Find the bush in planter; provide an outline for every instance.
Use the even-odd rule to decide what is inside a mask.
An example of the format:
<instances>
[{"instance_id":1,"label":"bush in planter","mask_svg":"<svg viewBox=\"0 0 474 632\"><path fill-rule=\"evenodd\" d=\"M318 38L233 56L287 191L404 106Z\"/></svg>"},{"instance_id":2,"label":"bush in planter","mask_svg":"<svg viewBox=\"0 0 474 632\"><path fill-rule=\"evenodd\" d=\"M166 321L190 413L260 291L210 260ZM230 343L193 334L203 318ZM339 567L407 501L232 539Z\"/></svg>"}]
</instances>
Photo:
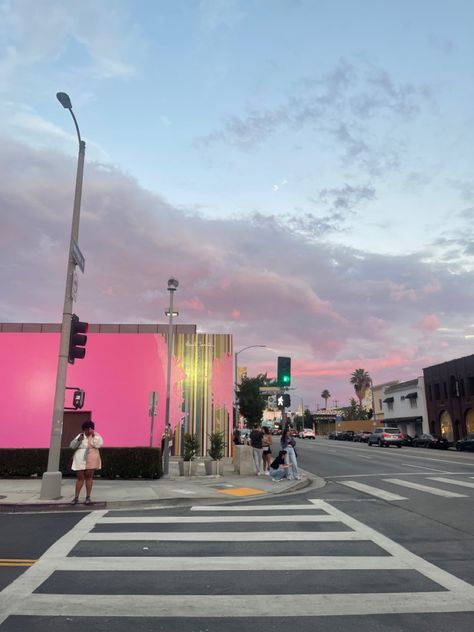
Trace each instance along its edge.
<instances>
[{"instance_id":1,"label":"bush in planter","mask_svg":"<svg viewBox=\"0 0 474 632\"><path fill-rule=\"evenodd\" d=\"M223 459L224 453L225 444L224 437L224 433L220 432L215 432L209 435L209 440L210 446L208 450L208 454L214 461Z\"/></svg>"},{"instance_id":2,"label":"bush in planter","mask_svg":"<svg viewBox=\"0 0 474 632\"><path fill-rule=\"evenodd\" d=\"M199 439L197 434L186 433L184 437L184 441L183 460L179 462L180 475L185 475L190 476L194 473L194 469L192 462L197 453L199 449Z\"/></svg>"},{"instance_id":3,"label":"bush in planter","mask_svg":"<svg viewBox=\"0 0 474 632\"><path fill-rule=\"evenodd\" d=\"M197 434L186 433L184 439L184 444L183 461L191 461L199 450L199 439Z\"/></svg>"}]
</instances>

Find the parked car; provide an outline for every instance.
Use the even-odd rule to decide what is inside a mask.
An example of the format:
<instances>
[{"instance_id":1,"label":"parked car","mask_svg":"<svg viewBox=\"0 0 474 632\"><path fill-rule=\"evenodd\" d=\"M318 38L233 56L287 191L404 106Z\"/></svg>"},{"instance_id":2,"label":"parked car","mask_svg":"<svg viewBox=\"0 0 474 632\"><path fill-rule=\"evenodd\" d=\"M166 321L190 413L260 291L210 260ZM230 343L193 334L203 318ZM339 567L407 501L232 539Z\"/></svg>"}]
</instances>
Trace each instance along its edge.
<instances>
[{"instance_id":1,"label":"parked car","mask_svg":"<svg viewBox=\"0 0 474 632\"><path fill-rule=\"evenodd\" d=\"M375 428L373 433L371 433L368 439L368 445L371 446L375 444L381 447L389 447L390 445L394 445L398 448L402 448L402 436L398 428Z\"/></svg>"},{"instance_id":2,"label":"parked car","mask_svg":"<svg viewBox=\"0 0 474 632\"><path fill-rule=\"evenodd\" d=\"M402 434L402 445L407 446L413 446L414 437L411 436L407 434Z\"/></svg>"},{"instance_id":3,"label":"parked car","mask_svg":"<svg viewBox=\"0 0 474 632\"><path fill-rule=\"evenodd\" d=\"M299 434L299 438L304 439L311 439L315 440L315 434L313 430L307 429L303 429Z\"/></svg>"},{"instance_id":4,"label":"parked car","mask_svg":"<svg viewBox=\"0 0 474 632\"><path fill-rule=\"evenodd\" d=\"M474 451L474 433L468 433L466 437L459 440L455 443L456 450L461 451Z\"/></svg>"},{"instance_id":5,"label":"parked car","mask_svg":"<svg viewBox=\"0 0 474 632\"><path fill-rule=\"evenodd\" d=\"M442 449L449 449L449 441L445 438L441 436L437 436L429 434L424 434L417 436L413 439L413 447L420 447Z\"/></svg>"},{"instance_id":6,"label":"parked car","mask_svg":"<svg viewBox=\"0 0 474 632\"><path fill-rule=\"evenodd\" d=\"M351 430L346 430L341 433L340 440L347 441L353 441L354 435L355 435L355 431Z\"/></svg>"},{"instance_id":7,"label":"parked car","mask_svg":"<svg viewBox=\"0 0 474 632\"><path fill-rule=\"evenodd\" d=\"M371 432L367 431L356 432L353 438L353 441L358 442L367 442L371 434Z\"/></svg>"},{"instance_id":8,"label":"parked car","mask_svg":"<svg viewBox=\"0 0 474 632\"><path fill-rule=\"evenodd\" d=\"M334 431L330 433L329 432L328 439L337 440L339 435L342 434L340 431Z\"/></svg>"}]
</instances>

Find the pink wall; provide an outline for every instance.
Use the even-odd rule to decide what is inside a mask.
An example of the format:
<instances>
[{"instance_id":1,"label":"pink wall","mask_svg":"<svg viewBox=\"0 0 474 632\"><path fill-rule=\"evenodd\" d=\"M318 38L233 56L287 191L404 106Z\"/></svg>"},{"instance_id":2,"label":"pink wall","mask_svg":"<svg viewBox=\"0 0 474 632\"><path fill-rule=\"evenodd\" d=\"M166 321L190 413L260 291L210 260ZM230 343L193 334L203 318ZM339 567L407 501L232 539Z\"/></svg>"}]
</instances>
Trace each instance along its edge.
<instances>
[{"instance_id":1,"label":"pink wall","mask_svg":"<svg viewBox=\"0 0 474 632\"><path fill-rule=\"evenodd\" d=\"M158 401L158 413L155 419L154 444L159 446L164 425L167 350L165 340L161 335L149 334L122 334L88 334L86 359L69 366L67 385L81 387L87 392L83 410L91 410L97 429L103 436L108 446L149 445L150 420L148 414L149 391L156 390L160 395ZM0 436L0 447L48 447L50 435L59 342L59 333L1 333L0 338L0 421L2 429ZM179 414L172 410L171 422L178 422ZM175 409L180 390L173 389ZM173 377L178 369L174 368Z\"/></svg>"}]
</instances>

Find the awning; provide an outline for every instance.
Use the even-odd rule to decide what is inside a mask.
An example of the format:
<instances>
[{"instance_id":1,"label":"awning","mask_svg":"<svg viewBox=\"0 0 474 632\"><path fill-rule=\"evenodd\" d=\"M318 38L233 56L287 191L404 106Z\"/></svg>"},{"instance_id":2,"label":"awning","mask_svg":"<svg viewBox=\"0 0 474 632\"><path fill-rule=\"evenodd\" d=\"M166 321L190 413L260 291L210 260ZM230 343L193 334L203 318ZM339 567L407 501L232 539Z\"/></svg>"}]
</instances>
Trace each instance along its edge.
<instances>
[{"instance_id":1,"label":"awning","mask_svg":"<svg viewBox=\"0 0 474 632\"><path fill-rule=\"evenodd\" d=\"M412 392L414 393L410 393L406 395L405 394L405 399L416 399L418 397L418 393L416 392Z\"/></svg>"},{"instance_id":2,"label":"awning","mask_svg":"<svg viewBox=\"0 0 474 632\"><path fill-rule=\"evenodd\" d=\"M384 398L383 403L393 403L394 399L394 397L389 397L385 399Z\"/></svg>"}]
</instances>

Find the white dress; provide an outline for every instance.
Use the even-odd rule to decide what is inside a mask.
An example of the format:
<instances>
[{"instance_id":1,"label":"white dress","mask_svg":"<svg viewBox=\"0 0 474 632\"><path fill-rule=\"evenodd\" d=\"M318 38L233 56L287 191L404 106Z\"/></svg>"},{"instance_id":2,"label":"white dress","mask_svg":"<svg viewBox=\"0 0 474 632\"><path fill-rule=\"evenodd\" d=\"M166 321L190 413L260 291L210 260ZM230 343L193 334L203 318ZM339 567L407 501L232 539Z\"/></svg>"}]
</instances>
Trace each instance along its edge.
<instances>
[{"instance_id":1,"label":"white dress","mask_svg":"<svg viewBox=\"0 0 474 632\"><path fill-rule=\"evenodd\" d=\"M101 469L101 462L99 449L103 444L103 439L98 433L94 433L94 436L89 438L84 435L82 441L80 439L82 432L71 441L70 445L75 451L71 468L74 471L89 469Z\"/></svg>"}]
</instances>

